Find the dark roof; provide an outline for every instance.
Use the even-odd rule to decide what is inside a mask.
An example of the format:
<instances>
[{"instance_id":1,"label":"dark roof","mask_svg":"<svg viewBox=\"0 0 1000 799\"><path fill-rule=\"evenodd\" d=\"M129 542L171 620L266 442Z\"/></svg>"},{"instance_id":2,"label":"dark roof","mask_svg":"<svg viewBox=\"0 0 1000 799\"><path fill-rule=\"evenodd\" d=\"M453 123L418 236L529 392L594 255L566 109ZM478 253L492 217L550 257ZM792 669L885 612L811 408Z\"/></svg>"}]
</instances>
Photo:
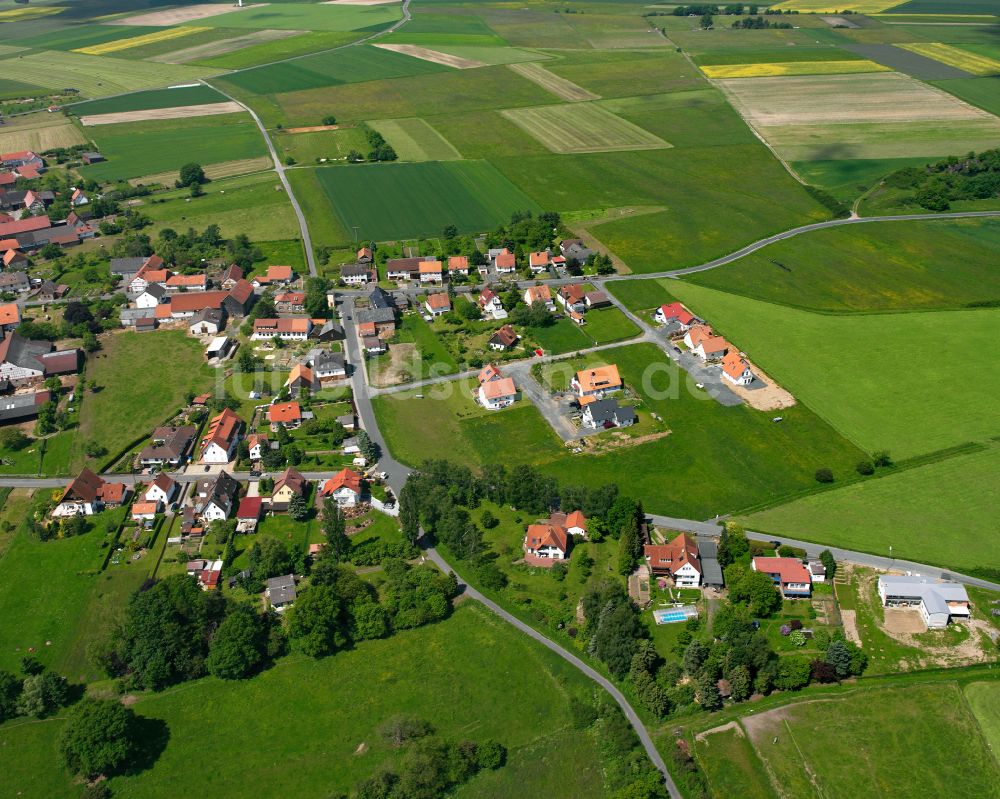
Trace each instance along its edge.
<instances>
[{"instance_id":1,"label":"dark roof","mask_svg":"<svg viewBox=\"0 0 1000 799\"><path fill-rule=\"evenodd\" d=\"M51 396L50 391L42 391L38 392L13 395L0 398L0 421L10 421L37 415L39 407L50 400Z\"/></svg>"},{"instance_id":2,"label":"dark roof","mask_svg":"<svg viewBox=\"0 0 1000 799\"><path fill-rule=\"evenodd\" d=\"M112 258L110 264L110 270L112 274L128 274L138 272L146 259L143 257L131 257L129 258Z\"/></svg>"},{"instance_id":3,"label":"dark roof","mask_svg":"<svg viewBox=\"0 0 1000 799\"><path fill-rule=\"evenodd\" d=\"M52 352L54 346L48 342L30 340L22 337L14 330L0 344L0 363L10 363L22 368L45 372L45 367L39 358Z\"/></svg>"},{"instance_id":4,"label":"dark roof","mask_svg":"<svg viewBox=\"0 0 1000 799\"><path fill-rule=\"evenodd\" d=\"M76 373L79 368L79 360L80 350L72 349L74 350L65 350L44 354L40 358L44 368L45 375L52 375Z\"/></svg>"},{"instance_id":5,"label":"dark roof","mask_svg":"<svg viewBox=\"0 0 1000 799\"><path fill-rule=\"evenodd\" d=\"M205 478L198 482L197 495L206 494L205 500L201 507L213 502L225 512L227 516L231 514L235 501L240 489L240 483L226 472L222 471L214 478Z\"/></svg>"},{"instance_id":6,"label":"dark roof","mask_svg":"<svg viewBox=\"0 0 1000 799\"><path fill-rule=\"evenodd\" d=\"M346 264L341 266L341 277L358 276L363 276L367 277L372 271L372 266L365 264Z\"/></svg>"},{"instance_id":7,"label":"dark roof","mask_svg":"<svg viewBox=\"0 0 1000 799\"><path fill-rule=\"evenodd\" d=\"M380 287L376 287L371 293L368 298L372 308L385 308L392 309L396 306L392 296Z\"/></svg>"},{"instance_id":8,"label":"dark roof","mask_svg":"<svg viewBox=\"0 0 1000 799\"><path fill-rule=\"evenodd\" d=\"M296 592L294 576L290 574L282 576L270 578L266 579L266 593L272 605L284 604L296 600Z\"/></svg>"},{"instance_id":9,"label":"dark roof","mask_svg":"<svg viewBox=\"0 0 1000 799\"><path fill-rule=\"evenodd\" d=\"M341 353L328 351L323 350L318 352L312 360L312 365L314 369L322 370L337 369L343 370L346 366L345 356Z\"/></svg>"},{"instance_id":10,"label":"dark roof","mask_svg":"<svg viewBox=\"0 0 1000 799\"><path fill-rule=\"evenodd\" d=\"M22 271L15 270L1 273L0 274L0 288L21 288L26 289L30 287L30 282L26 273Z\"/></svg>"},{"instance_id":11,"label":"dark roof","mask_svg":"<svg viewBox=\"0 0 1000 799\"><path fill-rule=\"evenodd\" d=\"M594 401L588 404L584 410L588 411L595 423L599 425L608 422L612 422L620 424L626 421L634 422L636 418L635 410L630 406L620 406L617 400L613 398L607 398Z\"/></svg>"},{"instance_id":12,"label":"dark roof","mask_svg":"<svg viewBox=\"0 0 1000 799\"><path fill-rule=\"evenodd\" d=\"M153 443L145 447L140 453L140 461L177 461L185 454L197 435L197 428L193 426L157 427L153 432L152 439Z\"/></svg>"},{"instance_id":13,"label":"dark roof","mask_svg":"<svg viewBox=\"0 0 1000 799\"><path fill-rule=\"evenodd\" d=\"M132 320L136 320L146 318L154 318L156 313L156 308L152 307L146 308L132 308L124 307L119 310L119 317L121 321Z\"/></svg>"},{"instance_id":14,"label":"dark roof","mask_svg":"<svg viewBox=\"0 0 1000 799\"><path fill-rule=\"evenodd\" d=\"M395 322L395 311L391 308L372 307L367 309L358 309L355 314L356 320L359 324L369 322L376 323Z\"/></svg>"},{"instance_id":15,"label":"dark roof","mask_svg":"<svg viewBox=\"0 0 1000 799\"><path fill-rule=\"evenodd\" d=\"M202 322L209 322L221 325L225 317L225 311L220 308L204 308L193 316L189 321L189 326Z\"/></svg>"},{"instance_id":16,"label":"dark roof","mask_svg":"<svg viewBox=\"0 0 1000 799\"><path fill-rule=\"evenodd\" d=\"M149 283L143 293L149 294L158 300L162 300L167 295L167 291L165 287L158 283Z\"/></svg>"},{"instance_id":17,"label":"dark roof","mask_svg":"<svg viewBox=\"0 0 1000 799\"><path fill-rule=\"evenodd\" d=\"M314 337L323 340L344 340L345 334L342 325L333 321L326 321L321 328L314 328L313 333Z\"/></svg>"}]
</instances>

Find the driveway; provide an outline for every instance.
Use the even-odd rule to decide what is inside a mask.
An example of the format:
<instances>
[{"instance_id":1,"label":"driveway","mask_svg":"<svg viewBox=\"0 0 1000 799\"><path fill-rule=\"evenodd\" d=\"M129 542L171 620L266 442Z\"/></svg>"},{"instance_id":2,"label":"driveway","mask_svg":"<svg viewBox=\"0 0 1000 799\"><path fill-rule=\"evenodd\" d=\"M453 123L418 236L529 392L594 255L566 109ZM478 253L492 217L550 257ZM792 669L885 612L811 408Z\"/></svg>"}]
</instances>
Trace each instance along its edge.
<instances>
[{"instance_id":1,"label":"driveway","mask_svg":"<svg viewBox=\"0 0 1000 799\"><path fill-rule=\"evenodd\" d=\"M563 441L571 441L581 437L585 434L575 425L569 417L570 410L566 404L558 401L535 379L530 370L534 362L529 361L512 364L506 367L507 374L514 378L515 383L522 393L522 399L529 399Z\"/></svg>"}]
</instances>

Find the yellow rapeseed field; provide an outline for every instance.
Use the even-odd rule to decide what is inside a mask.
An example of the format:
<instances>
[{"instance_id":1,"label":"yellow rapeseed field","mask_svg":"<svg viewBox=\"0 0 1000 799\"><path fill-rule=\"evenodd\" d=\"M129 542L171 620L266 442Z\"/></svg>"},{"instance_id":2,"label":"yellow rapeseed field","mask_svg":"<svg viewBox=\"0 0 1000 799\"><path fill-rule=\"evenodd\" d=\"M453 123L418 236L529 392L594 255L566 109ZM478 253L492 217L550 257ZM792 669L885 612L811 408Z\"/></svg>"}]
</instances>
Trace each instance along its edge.
<instances>
[{"instance_id":1,"label":"yellow rapeseed field","mask_svg":"<svg viewBox=\"0 0 1000 799\"><path fill-rule=\"evenodd\" d=\"M805 13L812 13L835 14L845 11L851 11L864 14L881 12L901 4L904 0L832 0L784 0L770 7L785 10L795 10Z\"/></svg>"},{"instance_id":2,"label":"yellow rapeseed field","mask_svg":"<svg viewBox=\"0 0 1000 799\"><path fill-rule=\"evenodd\" d=\"M65 9L65 7L48 6L23 6L25 7L11 9L0 11L0 22L7 22L16 21L59 13Z\"/></svg>"},{"instance_id":3,"label":"yellow rapeseed field","mask_svg":"<svg viewBox=\"0 0 1000 799\"><path fill-rule=\"evenodd\" d=\"M107 43L77 49L73 51L89 55L102 55L186 36L210 29L205 27L189 26L181 26L143 35L111 41Z\"/></svg>"},{"instance_id":4,"label":"yellow rapeseed field","mask_svg":"<svg viewBox=\"0 0 1000 799\"><path fill-rule=\"evenodd\" d=\"M845 74L892 71L889 68L869 60L856 60L852 61L789 62L769 63L757 63L737 65L711 65L701 66L701 70L707 77L715 79L746 78L794 75Z\"/></svg>"},{"instance_id":5,"label":"yellow rapeseed field","mask_svg":"<svg viewBox=\"0 0 1000 799\"><path fill-rule=\"evenodd\" d=\"M915 43L896 45L902 48L976 75L987 76L1000 74L1000 61L970 52L943 43Z\"/></svg>"}]
</instances>

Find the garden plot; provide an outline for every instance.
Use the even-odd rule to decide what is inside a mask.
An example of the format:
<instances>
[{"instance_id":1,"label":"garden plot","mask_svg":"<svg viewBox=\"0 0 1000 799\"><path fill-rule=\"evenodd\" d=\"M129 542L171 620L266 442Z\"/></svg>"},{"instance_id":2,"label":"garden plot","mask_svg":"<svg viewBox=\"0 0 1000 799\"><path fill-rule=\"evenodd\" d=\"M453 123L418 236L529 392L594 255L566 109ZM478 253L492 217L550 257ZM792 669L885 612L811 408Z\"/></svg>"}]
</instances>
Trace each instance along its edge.
<instances>
[{"instance_id":1,"label":"garden plot","mask_svg":"<svg viewBox=\"0 0 1000 799\"><path fill-rule=\"evenodd\" d=\"M546 106L505 110L500 113L552 151L559 154L661 149L673 146L661 138L594 103Z\"/></svg>"},{"instance_id":2,"label":"garden plot","mask_svg":"<svg viewBox=\"0 0 1000 799\"><path fill-rule=\"evenodd\" d=\"M569 102L576 102L600 99L599 95L594 94L572 82L555 74L535 63L518 63L508 65L510 69L558 97Z\"/></svg>"},{"instance_id":3,"label":"garden plot","mask_svg":"<svg viewBox=\"0 0 1000 799\"><path fill-rule=\"evenodd\" d=\"M276 41L305 33L305 31L289 30L262 30L248 33L244 35L190 47L153 57L147 60L170 64L181 64L202 59L206 59L238 51L251 46Z\"/></svg>"},{"instance_id":4,"label":"garden plot","mask_svg":"<svg viewBox=\"0 0 1000 799\"><path fill-rule=\"evenodd\" d=\"M378 48L399 53L430 62L458 69L468 69L486 66L485 63L411 44L374 44Z\"/></svg>"},{"instance_id":5,"label":"garden plot","mask_svg":"<svg viewBox=\"0 0 1000 799\"><path fill-rule=\"evenodd\" d=\"M91 126L153 120L159 120L185 118L204 116L210 116L242 112L244 108L234 101L227 101L218 103L120 112L79 117L81 124L85 126Z\"/></svg>"}]
</instances>

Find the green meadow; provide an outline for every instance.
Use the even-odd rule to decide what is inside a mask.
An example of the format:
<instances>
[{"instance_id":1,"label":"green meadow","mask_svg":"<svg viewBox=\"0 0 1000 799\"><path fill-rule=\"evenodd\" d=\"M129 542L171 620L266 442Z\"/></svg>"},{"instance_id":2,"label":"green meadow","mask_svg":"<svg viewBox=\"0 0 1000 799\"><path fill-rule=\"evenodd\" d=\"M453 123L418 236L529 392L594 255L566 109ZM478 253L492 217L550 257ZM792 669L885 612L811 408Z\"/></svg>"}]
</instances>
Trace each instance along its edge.
<instances>
[{"instance_id":1,"label":"green meadow","mask_svg":"<svg viewBox=\"0 0 1000 799\"><path fill-rule=\"evenodd\" d=\"M202 84L165 89L141 91L115 97L75 104L68 109L75 116L95 115L176 107L226 102L227 98L209 86Z\"/></svg>"}]
</instances>

